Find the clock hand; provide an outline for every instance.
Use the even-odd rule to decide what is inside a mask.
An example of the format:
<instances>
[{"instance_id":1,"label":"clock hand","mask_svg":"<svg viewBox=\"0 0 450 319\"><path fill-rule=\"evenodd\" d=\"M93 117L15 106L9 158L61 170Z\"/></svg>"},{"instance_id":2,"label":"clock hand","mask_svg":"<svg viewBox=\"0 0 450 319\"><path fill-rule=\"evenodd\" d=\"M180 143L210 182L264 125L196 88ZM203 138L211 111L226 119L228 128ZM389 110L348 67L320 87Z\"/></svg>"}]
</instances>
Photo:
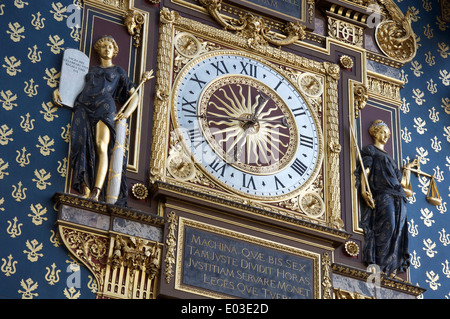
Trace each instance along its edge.
<instances>
[{"instance_id":1,"label":"clock hand","mask_svg":"<svg viewBox=\"0 0 450 319\"><path fill-rule=\"evenodd\" d=\"M247 118L239 117L223 116L219 116L200 114L202 115L196 115L192 116L195 117L203 119L215 119L232 120L245 121L249 121L249 119Z\"/></svg>"},{"instance_id":2,"label":"clock hand","mask_svg":"<svg viewBox=\"0 0 450 319\"><path fill-rule=\"evenodd\" d=\"M208 115L203 114L201 115L196 115L192 116L195 117L203 119L223 119L236 120L241 121L250 122L250 124L254 124L255 123L251 123L251 118L237 117L226 116L222 116ZM262 121L269 122L286 124L285 121L284 117L281 119L257 119L257 121ZM187 115L190 117L193 117L191 116Z\"/></svg>"},{"instance_id":3,"label":"clock hand","mask_svg":"<svg viewBox=\"0 0 450 319\"><path fill-rule=\"evenodd\" d=\"M259 93L259 97L261 97L263 99L261 100L258 99L258 103L255 108L254 112L251 118L251 122L255 122L260 114L260 113L269 100L271 98L268 96L264 96L262 92L260 90Z\"/></svg>"}]
</instances>

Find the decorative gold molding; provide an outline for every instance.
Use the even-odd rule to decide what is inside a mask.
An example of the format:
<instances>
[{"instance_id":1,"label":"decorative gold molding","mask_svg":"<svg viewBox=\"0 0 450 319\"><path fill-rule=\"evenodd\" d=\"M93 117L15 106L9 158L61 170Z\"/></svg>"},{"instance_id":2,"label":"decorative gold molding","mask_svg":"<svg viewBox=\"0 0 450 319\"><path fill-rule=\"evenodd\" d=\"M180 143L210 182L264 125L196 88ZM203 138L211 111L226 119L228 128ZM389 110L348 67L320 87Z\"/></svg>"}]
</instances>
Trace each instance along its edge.
<instances>
[{"instance_id":1,"label":"decorative gold molding","mask_svg":"<svg viewBox=\"0 0 450 319\"><path fill-rule=\"evenodd\" d=\"M173 266L175 264L176 260L175 252L177 244L177 240L176 231L178 223L178 218L173 210L167 215L168 223L168 233L166 237L166 255L164 260L166 264L165 271L165 275L166 283L170 283L171 279L174 277L174 273Z\"/></svg>"},{"instance_id":2,"label":"decorative gold molding","mask_svg":"<svg viewBox=\"0 0 450 319\"><path fill-rule=\"evenodd\" d=\"M389 18L379 24L376 29L375 35L378 46L384 54L397 61L402 63L406 63L410 61L415 57L417 49L415 35L411 26L412 10L408 9L404 15L393 0L378 0L379 3L383 5Z\"/></svg>"},{"instance_id":3,"label":"decorative gold molding","mask_svg":"<svg viewBox=\"0 0 450 319\"><path fill-rule=\"evenodd\" d=\"M318 236L326 234L328 236L333 238L329 240L341 243L351 235L346 232L335 228L330 228L328 224L320 221L311 219L307 220L300 219L295 216L280 213L279 209L272 209L253 203L249 204L235 201L231 201L229 195L227 198L223 198L203 192L199 192L198 189L190 189L172 184L166 183L156 182L153 186L152 192L155 193L173 194L173 197L180 198L180 196L199 198L204 201L212 204L234 209L249 214L255 214L266 217L269 219L293 225L304 230L313 230Z\"/></svg>"},{"instance_id":4,"label":"decorative gold molding","mask_svg":"<svg viewBox=\"0 0 450 319\"><path fill-rule=\"evenodd\" d=\"M222 2L222 0L199 0L200 3L217 22L227 30L238 31L238 35L242 36L248 39L248 45L251 49L259 45L267 45L268 43L277 46L289 45L299 40L303 40L306 37L305 26L298 22L287 22L284 27L283 31L286 35L285 39L277 40L268 35L270 28L262 17L257 17L249 13L247 13L238 19L230 19L230 21L225 20L220 13Z\"/></svg>"},{"instance_id":5,"label":"decorative gold molding","mask_svg":"<svg viewBox=\"0 0 450 319\"><path fill-rule=\"evenodd\" d=\"M125 9L129 8L129 4L130 0L94 0L92 1L100 2L100 3L114 7L115 7L118 9L127 10ZM131 0L132 1L134 0Z\"/></svg>"}]
</instances>

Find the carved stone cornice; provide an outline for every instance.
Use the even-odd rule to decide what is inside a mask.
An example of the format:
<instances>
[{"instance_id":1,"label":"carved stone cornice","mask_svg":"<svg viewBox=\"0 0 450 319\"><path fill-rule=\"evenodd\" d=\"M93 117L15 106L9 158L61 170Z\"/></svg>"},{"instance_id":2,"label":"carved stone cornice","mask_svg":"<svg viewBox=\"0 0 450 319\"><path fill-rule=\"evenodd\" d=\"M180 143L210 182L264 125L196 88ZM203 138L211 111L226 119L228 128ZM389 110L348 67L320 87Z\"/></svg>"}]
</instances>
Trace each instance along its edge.
<instances>
[{"instance_id":1,"label":"carved stone cornice","mask_svg":"<svg viewBox=\"0 0 450 319\"><path fill-rule=\"evenodd\" d=\"M212 204L218 205L231 211L238 215L251 215L265 218L267 222L271 221L284 223L299 231L310 233L317 237L325 236L328 240L333 241L336 246L344 243L348 239L350 235L345 231L338 229L281 214L276 211L270 211L261 207L256 207L253 202L252 205L214 196L168 183L158 182L154 182L151 192L155 198L162 198L171 197L180 200L188 200L198 204L200 200L209 206Z\"/></svg>"},{"instance_id":2,"label":"carved stone cornice","mask_svg":"<svg viewBox=\"0 0 450 319\"><path fill-rule=\"evenodd\" d=\"M381 275L380 282L381 287L405 293L410 295L417 296L424 293L426 289L413 285L410 283L383 275ZM338 274L343 276L352 278L366 282L373 273L363 270L351 267L346 265L333 263L332 266L332 270L333 274Z\"/></svg>"}]
</instances>

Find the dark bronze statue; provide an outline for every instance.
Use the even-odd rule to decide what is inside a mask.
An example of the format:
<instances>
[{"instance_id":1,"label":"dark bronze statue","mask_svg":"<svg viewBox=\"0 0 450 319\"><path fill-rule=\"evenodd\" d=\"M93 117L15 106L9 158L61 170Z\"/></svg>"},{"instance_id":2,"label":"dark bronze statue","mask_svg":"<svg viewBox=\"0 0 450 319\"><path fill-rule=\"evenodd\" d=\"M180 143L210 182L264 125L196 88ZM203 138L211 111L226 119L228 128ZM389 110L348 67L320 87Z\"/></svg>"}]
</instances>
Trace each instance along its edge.
<instances>
[{"instance_id":1,"label":"dark bronze statue","mask_svg":"<svg viewBox=\"0 0 450 319\"><path fill-rule=\"evenodd\" d=\"M126 102L135 90L136 86L128 77L126 72L119 66L113 65L112 60L117 54L119 50L115 40L109 36L104 36L95 43L94 47L100 58L100 65L91 67L85 79L85 86L77 98L74 105L71 132L70 165L73 171L72 187L87 198L98 200L100 195L105 192L109 161L116 137L115 122L129 117L137 107L139 98L138 94L134 94L133 98L129 102L123 112L117 113L115 101L122 104ZM128 196L125 179L121 185L120 195L117 204L122 206L121 199L125 202ZM57 104L61 100L58 90L55 90L53 99ZM126 179L126 174L122 173L122 178ZM124 173L126 168L126 161L124 161Z\"/></svg>"},{"instance_id":2,"label":"dark bronze statue","mask_svg":"<svg viewBox=\"0 0 450 319\"><path fill-rule=\"evenodd\" d=\"M409 266L408 236L406 211L407 207L407 199L403 188L407 185L411 168L418 165L417 159L406 165L403 174L398 168L396 163L384 149L385 145L391 134L387 125L382 120L375 120L369 128L369 133L373 139L373 144L364 147L361 152L361 158L366 171L362 171L360 163L355 172L357 189L360 189L362 198L361 220L360 224L364 231L365 239L363 250L363 261L367 264L377 264L384 273L393 276L397 273L405 272Z\"/></svg>"}]
</instances>

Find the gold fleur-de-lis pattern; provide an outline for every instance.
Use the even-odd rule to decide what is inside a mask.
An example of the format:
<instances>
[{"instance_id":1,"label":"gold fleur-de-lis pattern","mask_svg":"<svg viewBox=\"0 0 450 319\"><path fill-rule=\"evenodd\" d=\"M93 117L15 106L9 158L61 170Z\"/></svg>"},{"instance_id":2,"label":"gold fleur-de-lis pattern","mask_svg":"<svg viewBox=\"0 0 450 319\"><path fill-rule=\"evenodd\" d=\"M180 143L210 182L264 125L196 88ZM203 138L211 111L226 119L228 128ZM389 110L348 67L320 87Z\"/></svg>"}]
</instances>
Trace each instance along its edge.
<instances>
[{"instance_id":1,"label":"gold fleur-de-lis pattern","mask_svg":"<svg viewBox=\"0 0 450 319\"><path fill-rule=\"evenodd\" d=\"M52 199L55 192L63 192L68 169L67 164L71 110L57 108L52 101L52 91L59 85L62 56L65 48L79 48L79 30L74 30L66 26L67 8L74 0L27 1L17 0L0 0L0 38L2 42L0 52L0 298L20 299L63 298L95 298L95 283L86 268L77 264L68 254L61 242L55 226L56 213ZM80 273L78 284L67 283L69 276L74 274L74 269Z\"/></svg>"},{"instance_id":2,"label":"gold fleur-de-lis pattern","mask_svg":"<svg viewBox=\"0 0 450 319\"><path fill-rule=\"evenodd\" d=\"M28 299L49 298L94 298L98 287L92 275L68 255L54 226L56 214L51 198L56 191L63 191L68 170L67 160L71 113L54 105L51 99L52 91L59 85L62 54L67 47L79 48L80 28L68 28L66 22L69 4L80 4L80 0L50 0L46 1L0 0L0 37L2 44L0 51L0 279L0 298ZM443 201L441 206L432 206L426 200L430 178L412 175L413 194L408 211L408 228L410 241L411 281L427 289L422 298L450 298L450 220L447 206L450 199L450 44L448 36L450 29L449 17L441 16L440 2L428 0L395 0L404 13L408 8L413 12L412 21L418 48L415 58L399 71L399 78L405 82L405 87L401 92L401 128L402 150L404 162L420 156L421 170L433 175ZM80 285L68 285L68 279L76 271L80 271Z\"/></svg>"},{"instance_id":3,"label":"gold fleur-de-lis pattern","mask_svg":"<svg viewBox=\"0 0 450 319\"><path fill-rule=\"evenodd\" d=\"M410 260L410 281L428 290L419 298L430 299L450 299L450 210L450 137L450 37L450 18L448 9L443 13L440 6L442 2L427 0L396 0L398 6L404 13L408 9L413 10L415 18L411 23L418 42L418 50L413 60L404 66L400 73L400 79L405 82L405 87L402 91L401 122L402 154L404 163L419 156L421 165L421 170L433 176L442 201L441 205L433 206L425 199L431 185L429 178L412 174L411 182L414 195L409 199L408 212L408 221Z\"/></svg>"}]
</instances>

